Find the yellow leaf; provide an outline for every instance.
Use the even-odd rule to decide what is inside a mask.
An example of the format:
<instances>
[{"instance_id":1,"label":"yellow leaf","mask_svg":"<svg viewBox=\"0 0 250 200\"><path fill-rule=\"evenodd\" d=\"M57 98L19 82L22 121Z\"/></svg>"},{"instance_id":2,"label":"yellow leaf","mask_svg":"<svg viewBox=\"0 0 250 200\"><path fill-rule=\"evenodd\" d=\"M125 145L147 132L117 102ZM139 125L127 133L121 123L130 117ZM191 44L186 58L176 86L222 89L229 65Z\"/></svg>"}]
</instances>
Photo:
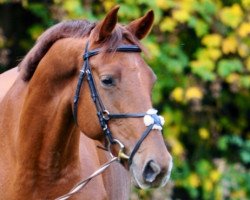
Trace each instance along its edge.
<instances>
[{"instance_id":1,"label":"yellow leaf","mask_svg":"<svg viewBox=\"0 0 250 200\"><path fill-rule=\"evenodd\" d=\"M231 84L234 83L238 82L240 79L240 78L239 74L233 73L229 75L226 79L227 82Z\"/></svg>"},{"instance_id":2,"label":"yellow leaf","mask_svg":"<svg viewBox=\"0 0 250 200\"><path fill-rule=\"evenodd\" d=\"M106 0L102 2L104 3L103 4L106 11L110 11L112 7L114 7L116 3L112 0Z\"/></svg>"},{"instance_id":3,"label":"yellow leaf","mask_svg":"<svg viewBox=\"0 0 250 200\"><path fill-rule=\"evenodd\" d=\"M176 143L172 148L172 151L173 155L177 156L181 156L182 155L184 151L182 145L180 143Z\"/></svg>"},{"instance_id":4,"label":"yellow leaf","mask_svg":"<svg viewBox=\"0 0 250 200\"><path fill-rule=\"evenodd\" d=\"M163 21L161 22L160 27L161 31L171 31L169 32L173 31L176 25L176 21L172 18L168 17L165 17Z\"/></svg>"},{"instance_id":5,"label":"yellow leaf","mask_svg":"<svg viewBox=\"0 0 250 200\"><path fill-rule=\"evenodd\" d=\"M249 10L250 8L250 0L242 0L242 4L244 8Z\"/></svg>"},{"instance_id":6,"label":"yellow leaf","mask_svg":"<svg viewBox=\"0 0 250 200\"><path fill-rule=\"evenodd\" d=\"M242 23L238 29L238 32L239 36L243 37L243 38L247 36L248 36L248 35L250 32L250 22L246 22Z\"/></svg>"},{"instance_id":7,"label":"yellow leaf","mask_svg":"<svg viewBox=\"0 0 250 200\"><path fill-rule=\"evenodd\" d=\"M221 57L221 53L222 54L220 50L216 48L209 48L207 52L208 52L208 54L211 59L216 61L217 59Z\"/></svg>"},{"instance_id":8,"label":"yellow leaf","mask_svg":"<svg viewBox=\"0 0 250 200\"><path fill-rule=\"evenodd\" d=\"M195 99L198 99L199 100L203 98L203 94L200 88L196 87L192 87L188 88L185 95L185 99L188 101Z\"/></svg>"},{"instance_id":9,"label":"yellow leaf","mask_svg":"<svg viewBox=\"0 0 250 200\"><path fill-rule=\"evenodd\" d=\"M213 183L214 181L214 183L218 182L221 176L221 175L220 171L216 170L212 170L210 173L210 177Z\"/></svg>"},{"instance_id":10,"label":"yellow leaf","mask_svg":"<svg viewBox=\"0 0 250 200\"><path fill-rule=\"evenodd\" d=\"M246 191L243 189L238 189L240 190L236 190L232 192L230 196L232 200L233 199L248 199L246 195Z\"/></svg>"},{"instance_id":11,"label":"yellow leaf","mask_svg":"<svg viewBox=\"0 0 250 200\"><path fill-rule=\"evenodd\" d=\"M160 8L164 10L166 10L170 8L171 8L171 7L166 0L156 0L156 5Z\"/></svg>"},{"instance_id":12,"label":"yellow leaf","mask_svg":"<svg viewBox=\"0 0 250 200\"><path fill-rule=\"evenodd\" d=\"M228 37L222 41L222 49L223 53L227 54L231 53L235 53L237 49L238 44L237 40L234 36L230 36Z\"/></svg>"},{"instance_id":13,"label":"yellow leaf","mask_svg":"<svg viewBox=\"0 0 250 200\"><path fill-rule=\"evenodd\" d=\"M76 12L74 11L78 9L77 8L81 7L81 5L80 1L73 1L67 0L63 2L63 6L65 10L73 13Z\"/></svg>"},{"instance_id":14,"label":"yellow leaf","mask_svg":"<svg viewBox=\"0 0 250 200\"><path fill-rule=\"evenodd\" d=\"M168 141L172 148L172 151L171 151L174 156L179 157L183 155L184 153L184 149L181 143L175 138L169 138Z\"/></svg>"},{"instance_id":15,"label":"yellow leaf","mask_svg":"<svg viewBox=\"0 0 250 200\"><path fill-rule=\"evenodd\" d=\"M207 58L200 58L200 59L192 61L191 60L191 64L190 62L192 68L203 68L209 71L212 71L214 69L215 65L213 61L211 59ZM208 57L208 54L207 55Z\"/></svg>"},{"instance_id":16,"label":"yellow leaf","mask_svg":"<svg viewBox=\"0 0 250 200\"><path fill-rule=\"evenodd\" d=\"M197 188L200 184L200 180L198 175L194 173L191 173L189 177L188 176L188 181L191 187L192 186L193 188Z\"/></svg>"},{"instance_id":17,"label":"yellow leaf","mask_svg":"<svg viewBox=\"0 0 250 200\"><path fill-rule=\"evenodd\" d=\"M188 12L192 11L195 7L197 3L196 0L181 0L181 4L180 2L179 5L183 10L189 11Z\"/></svg>"},{"instance_id":18,"label":"yellow leaf","mask_svg":"<svg viewBox=\"0 0 250 200\"><path fill-rule=\"evenodd\" d=\"M242 20L243 16L243 12L239 4L234 4L230 7L226 7L221 10L220 17L221 20L224 24L229 26L233 28L236 28Z\"/></svg>"},{"instance_id":19,"label":"yellow leaf","mask_svg":"<svg viewBox=\"0 0 250 200\"><path fill-rule=\"evenodd\" d=\"M243 43L244 44L239 45L238 50L239 55L244 58L245 57L249 55L249 49L247 45Z\"/></svg>"},{"instance_id":20,"label":"yellow leaf","mask_svg":"<svg viewBox=\"0 0 250 200\"><path fill-rule=\"evenodd\" d=\"M202 66L200 65L206 66L206 69L211 70L215 69L214 68L214 63L213 61L217 60L220 56L221 58L221 50L220 50L217 48L211 47L207 47L209 48L203 48L198 51L196 55L196 57L197 57L199 61L198 65Z\"/></svg>"},{"instance_id":21,"label":"yellow leaf","mask_svg":"<svg viewBox=\"0 0 250 200\"><path fill-rule=\"evenodd\" d=\"M36 25L32 27L29 31L31 35L31 37L35 40L42 34L44 30L43 27L39 26L40 25Z\"/></svg>"},{"instance_id":22,"label":"yellow leaf","mask_svg":"<svg viewBox=\"0 0 250 200\"><path fill-rule=\"evenodd\" d=\"M207 48L202 48L198 50L196 54L197 59L201 62L203 63L204 58L205 59L209 59L208 51Z\"/></svg>"},{"instance_id":23,"label":"yellow leaf","mask_svg":"<svg viewBox=\"0 0 250 200\"><path fill-rule=\"evenodd\" d=\"M144 43L146 44L145 45L149 50L150 48L150 55L154 58L158 56L159 54L160 56L160 50L158 44L148 41Z\"/></svg>"},{"instance_id":24,"label":"yellow leaf","mask_svg":"<svg viewBox=\"0 0 250 200\"><path fill-rule=\"evenodd\" d=\"M222 187L217 187L215 191L215 200L224 200L224 194L223 196L224 193L224 189L223 191Z\"/></svg>"},{"instance_id":25,"label":"yellow leaf","mask_svg":"<svg viewBox=\"0 0 250 200\"><path fill-rule=\"evenodd\" d=\"M21 2L23 7L26 8L27 8L29 4L28 0L22 0ZM1 2L0 1L0 3L1 3Z\"/></svg>"},{"instance_id":26,"label":"yellow leaf","mask_svg":"<svg viewBox=\"0 0 250 200\"><path fill-rule=\"evenodd\" d=\"M250 55L246 60L246 67L249 72L250 70Z\"/></svg>"},{"instance_id":27,"label":"yellow leaf","mask_svg":"<svg viewBox=\"0 0 250 200\"><path fill-rule=\"evenodd\" d=\"M210 135L208 130L205 128L200 128L199 130L199 134L200 138L205 140L209 138L210 136L208 135Z\"/></svg>"},{"instance_id":28,"label":"yellow leaf","mask_svg":"<svg viewBox=\"0 0 250 200\"><path fill-rule=\"evenodd\" d=\"M171 94L171 98L175 100L177 102L182 102L184 98L184 92L182 88L181 87L176 87L172 92Z\"/></svg>"},{"instance_id":29,"label":"yellow leaf","mask_svg":"<svg viewBox=\"0 0 250 200\"><path fill-rule=\"evenodd\" d=\"M177 21L183 23L184 23L189 19L190 15L188 11L183 9L177 9L179 10L174 10L172 14L173 18Z\"/></svg>"},{"instance_id":30,"label":"yellow leaf","mask_svg":"<svg viewBox=\"0 0 250 200\"><path fill-rule=\"evenodd\" d=\"M180 134L180 130L181 131L179 126L175 125L170 125L172 126L168 126L168 128L166 130L167 134L172 136L176 136L176 137Z\"/></svg>"},{"instance_id":31,"label":"yellow leaf","mask_svg":"<svg viewBox=\"0 0 250 200\"><path fill-rule=\"evenodd\" d=\"M165 120L165 124L163 125L168 125L172 123L173 120L172 117L171 113L165 112L163 115L163 116Z\"/></svg>"},{"instance_id":32,"label":"yellow leaf","mask_svg":"<svg viewBox=\"0 0 250 200\"><path fill-rule=\"evenodd\" d=\"M204 190L208 192L212 191L213 189L213 184L211 180L210 179L206 179L204 182Z\"/></svg>"},{"instance_id":33,"label":"yellow leaf","mask_svg":"<svg viewBox=\"0 0 250 200\"><path fill-rule=\"evenodd\" d=\"M206 45L208 47L219 47L221 43L222 39L221 35L217 34L210 34L205 36L204 36L202 40L202 44Z\"/></svg>"},{"instance_id":34,"label":"yellow leaf","mask_svg":"<svg viewBox=\"0 0 250 200\"><path fill-rule=\"evenodd\" d=\"M62 3L62 0L54 0L54 3L57 4L58 4Z\"/></svg>"}]
</instances>

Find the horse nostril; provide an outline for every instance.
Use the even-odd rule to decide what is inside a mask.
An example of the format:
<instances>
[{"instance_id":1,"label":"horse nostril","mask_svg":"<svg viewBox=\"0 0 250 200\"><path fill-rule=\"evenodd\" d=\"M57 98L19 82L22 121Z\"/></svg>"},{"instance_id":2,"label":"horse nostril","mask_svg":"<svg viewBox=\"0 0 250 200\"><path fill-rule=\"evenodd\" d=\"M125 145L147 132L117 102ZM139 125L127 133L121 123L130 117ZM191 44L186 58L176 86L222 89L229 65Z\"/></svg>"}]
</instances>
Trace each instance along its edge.
<instances>
[{"instance_id":1,"label":"horse nostril","mask_svg":"<svg viewBox=\"0 0 250 200\"><path fill-rule=\"evenodd\" d=\"M152 160L148 162L145 167L143 173L143 177L146 182L151 183L155 180L157 176L161 171L161 169L157 163L156 163Z\"/></svg>"}]
</instances>

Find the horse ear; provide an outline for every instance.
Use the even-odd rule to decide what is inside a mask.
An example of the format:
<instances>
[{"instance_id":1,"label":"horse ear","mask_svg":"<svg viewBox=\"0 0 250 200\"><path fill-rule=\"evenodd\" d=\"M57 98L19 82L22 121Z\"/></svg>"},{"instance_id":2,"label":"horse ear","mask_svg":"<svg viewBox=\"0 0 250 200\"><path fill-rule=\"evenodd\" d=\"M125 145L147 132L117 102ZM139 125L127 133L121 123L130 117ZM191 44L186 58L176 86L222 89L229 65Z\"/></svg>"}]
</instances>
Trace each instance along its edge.
<instances>
[{"instance_id":1,"label":"horse ear","mask_svg":"<svg viewBox=\"0 0 250 200\"><path fill-rule=\"evenodd\" d=\"M151 10L150 10L142 17L133 21L125 27L129 30L129 31L135 35L139 40L143 39L149 32L150 31L153 24L154 18L154 12Z\"/></svg>"},{"instance_id":2,"label":"horse ear","mask_svg":"<svg viewBox=\"0 0 250 200\"><path fill-rule=\"evenodd\" d=\"M119 9L119 6L115 6L106 16L97 26L99 31L97 41L100 42L104 40L111 35L113 30L115 27L118 20L117 14Z\"/></svg>"}]
</instances>

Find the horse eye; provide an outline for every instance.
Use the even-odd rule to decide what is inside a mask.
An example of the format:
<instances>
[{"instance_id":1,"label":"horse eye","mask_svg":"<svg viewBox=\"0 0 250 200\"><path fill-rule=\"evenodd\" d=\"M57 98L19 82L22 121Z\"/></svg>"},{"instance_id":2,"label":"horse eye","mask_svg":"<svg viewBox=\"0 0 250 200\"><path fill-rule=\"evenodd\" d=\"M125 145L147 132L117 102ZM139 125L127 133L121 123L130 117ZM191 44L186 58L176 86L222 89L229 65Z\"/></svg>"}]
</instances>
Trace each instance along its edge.
<instances>
[{"instance_id":1,"label":"horse eye","mask_svg":"<svg viewBox=\"0 0 250 200\"><path fill-rule=\"evenodd\" d=\"M105 87L109 86L108 87L116 85L115 84L115 83L114 79L110 76L105 76L101 78L101 81L102 85L107 86Z\"/></svg>"}]
</instances>

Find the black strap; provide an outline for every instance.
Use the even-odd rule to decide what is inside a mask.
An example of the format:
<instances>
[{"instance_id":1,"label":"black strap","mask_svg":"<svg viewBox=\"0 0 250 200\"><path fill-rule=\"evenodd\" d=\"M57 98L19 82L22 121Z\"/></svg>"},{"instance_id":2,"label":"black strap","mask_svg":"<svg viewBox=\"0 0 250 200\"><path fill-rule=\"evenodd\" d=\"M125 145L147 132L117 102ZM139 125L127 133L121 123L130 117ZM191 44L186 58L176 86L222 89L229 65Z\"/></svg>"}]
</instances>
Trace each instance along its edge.
<instances>
[{"instance_id":1,"label":"black strap","mask_svg":"<svg viewBox=\"0 0 250 200\"><path fill-rule=\"evenodd\" d=\"M128 118L140 118L145 116L147 114L145 113L129 113L127 114L108 114L108 118L111 119Z\"/></svg>"},{"instance_id":2,"label":"black strap","mask_svg":"<svg viewBox=\"0 0 250 200\"><path fill-rule=\"evenodd\" d=\"M106 110L104 105L102 102L96 87L95 83L89 63L89 58L100 53L101 49L96 49L89 51L88 50L89 43L87 42L84 55L83 54L84 63L82 68L80 71L79 79L77 85L76 92L74 97L74 101L73 114L75 122L77 123L77 116L78 104L80 93L84 78L86 75L92 99L95 105L97 112L97 114L100 124L107 139L111 144L115 143L113 139L112 134L108 126L108 122L110 119L127 118L139 118L144 117L148 113L139 113L111 114ZM157 116L151 115L154 119L154 123L147 127L147 128L143 133L141 137L137 142L134 147L129 158L129 165L131 165L134 156L140 147L145 138L146 138L152 129L155 124L160 126L160 122ZM141 52L141 50L138 46L134 45L122 45L115 49L109 49L108 52Z\"/></svg>"},{"instance_id":3,"label":"black strap","mask_svg":"<svg viewBox=\"0 0 250 200\"><path fill-rule=\"evenodd\" d=\"M96 108L99 121L105 135L110 143L114 143L113 140L112 134L108 127L108 120L112 118L119 118L138 117L142 117L145 115L141 115L135 116L138 114L111 114L108 118L104 115L105 107L103 104L96 88L95 82L92 73L89 63L89 58L98 54L101 52L101 49L95 49L90 51L88 50L89 42L87 42L85 49L85 51L83 57L84 63L82 68L80 71L79 79L77 85L76 92L74 97L73 116L76 123L77 123L77 117L78 103L80 94L81 86L82 86L85 75L87 76L87 79L91 94L92 100L94 101ZM108 52L141 52L141 50L138 46L134 45L122 45L115 49L108 49Z\"/></svg>"},{"instance_id":4,"label":"black strap","mask_svg":"<svg viewBox=\"0 0 250 200\"><path fill-rule=\"evenodd\" d=\"M74 119L77 125L77 119L78 103L80 94L81 86L82 86L85 74L85 67L83 67L81 71L80 69L80 73L77 85L75 94L74 99L73 115Z\"/></svg>"},{"instance_id":5,"label":"black strap","mask_svg":"<svg viewBox=\"0 0 250 200\"><path fill-rule=\"evenodd\" d=\"M140 147L142 143L149 134L152 129L154 125L155 124L151 124L151 125L147 127L147 128L143 133L141 137L137 142L134 147L130 155L128 162L129 166L133 163L132 162L134 156Z\"/></svg>"},{"instance_id":6,"label":"black strap","mask_svg":"<svg viewBox=\"0 0 250 200\"><path fill-rule=\"evenodd\" d=\"M116 49L114 50L117 52L141 52L141 50L138 46L134 45L122 45L120 46ZM112 48L111 51L113 51Z\"/></svg>"},{"instance_id":7,"label":"black strap","mask_svg":"<svg viewBox=\"0 0 250 200\"><path fill-rule=\"evenodd\" d=\"M122 45L120 46L116 49L108 49L107 52L129 52L127 53L132 52L141 52L141 50L138 46L134 45ZM101 49L93 49L95 50L88 51L84 53L83 58L85 60L100 53L101 51Z\"/></svg>"}]
</instances>

